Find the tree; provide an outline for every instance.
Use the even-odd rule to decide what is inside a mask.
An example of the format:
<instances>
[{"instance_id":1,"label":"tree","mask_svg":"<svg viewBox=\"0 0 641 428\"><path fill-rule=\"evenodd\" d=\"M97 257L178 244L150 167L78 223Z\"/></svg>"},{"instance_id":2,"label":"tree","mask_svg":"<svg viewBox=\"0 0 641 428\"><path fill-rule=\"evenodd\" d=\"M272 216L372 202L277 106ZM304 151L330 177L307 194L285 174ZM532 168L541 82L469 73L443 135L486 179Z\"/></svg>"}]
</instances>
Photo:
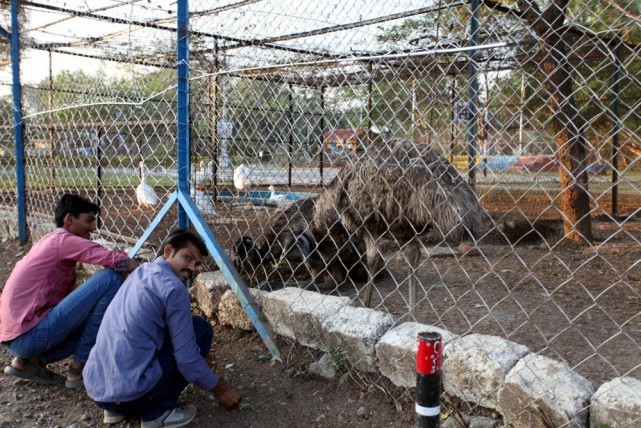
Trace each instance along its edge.
<instances>
[{"instance_id":1,"label":"tree","mask_svg":"<svg viewBox=\"0 0 641 428\"><path fill-rule=\"evenodd\" d=\"M577 108L573 92L573 80L567 59L568 49L565 23L568 0L553 0L542 13L534 0L518 0L517 4L523 17L541 41L540 49L544 55L543 62L543 69L547 76L543 84L548 92L550 108L553 112L552 122L560 165L561 206L564 215L563 222L566 239L576 242L592 241L592 233L589 201L587 165L587 142L583 133L584 121Z\"/></svg>"}]
</instances>

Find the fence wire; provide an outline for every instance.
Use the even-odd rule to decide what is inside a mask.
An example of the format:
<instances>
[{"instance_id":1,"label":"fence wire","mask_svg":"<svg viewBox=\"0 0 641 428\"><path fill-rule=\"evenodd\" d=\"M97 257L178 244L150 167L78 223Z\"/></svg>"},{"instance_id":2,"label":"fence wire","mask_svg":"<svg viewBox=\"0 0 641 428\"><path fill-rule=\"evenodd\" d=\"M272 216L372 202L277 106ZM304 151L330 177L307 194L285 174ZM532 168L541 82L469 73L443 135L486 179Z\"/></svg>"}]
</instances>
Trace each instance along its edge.
<instances>
[{"instance_id":1,"label":"fence wire","mask_svg":"<svg viewBox=\"0 0 641 428\"><path fill-rule=\"evenodd\" d=\"M415 320L463 335L474 333L496 335L527 346L532 351L564 362L596 387L619 375L641 378L641 208L640 26L638 4L597 1L573 2L556 12L566 19L552 20L548 13L556 2L485 2L474 12L468 3L453 1L318 1L295 5L287 0L253 2L190 2L190 183L193 200L249 285L269 289L292 285L350 298L355 306L368 306L393 315L396 323ZM30 228L48 218L61 194L73 190L101 203L100 236L123 243L135 243L177 185L175 10L164 2L65 2L43 1L23 5L21 38L27 208ZM0 78L0 164L1 205L15 207L15 170L10 71L6 62ZM177 222L173 210L149 241L155 246ZM3 28L10 27L5 3Z\"/></svg>"}]
</instances>

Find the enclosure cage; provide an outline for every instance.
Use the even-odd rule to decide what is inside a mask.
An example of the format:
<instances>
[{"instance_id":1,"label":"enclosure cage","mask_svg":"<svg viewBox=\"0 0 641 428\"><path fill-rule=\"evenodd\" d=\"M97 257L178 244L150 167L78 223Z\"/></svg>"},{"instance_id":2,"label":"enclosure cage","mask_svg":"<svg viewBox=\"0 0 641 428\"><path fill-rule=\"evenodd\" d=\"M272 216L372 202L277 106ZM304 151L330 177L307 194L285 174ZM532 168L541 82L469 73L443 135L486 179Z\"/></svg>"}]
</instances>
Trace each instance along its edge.
<instances>
[{"instance_id":1,"label":"enclosure cage","mask_svg":"<svg viewBox=\"0 0 641 428\"><path fill-rule=\"evenodd\" d=\"M422 258L413 271L418 277L417 320L462 334L476 333L497 335L528 346L530 350L565 362L595 386L620 375L640 378L641 309L641 204L640 29L638 3L631 1L463 1L453 0L353 1L225 0L211 2L189 1L189 181L191 196L229 256L238 261L237 241L244 236L276 242L286 228L276 220L286 210L335 186L343 170L367 162L369 154L394 141L412 141L451 162L491 216L492 230L476 237L473 251L461 252L445 239L430 237L420 240ZM69 2L19 2L19 80L24 148L24 192L27 221L32 235L46 224L60 195L74 191L96 200L102 206L98 235L133 246L178 185L177 28L175 4L153 0ZM383 262L371 307L393 314L398 322L414 319L408 311L406 242L389 230L372 237ZM11 64L7 41L1 70L0 193L4 210L15 212L21 190L16 179L16 161ZM270 264L239 266L248 285L304 283L315 278L307 265L284 251ZM330 290L363 305L364 283L349 279ZM177 223L177 213L172 210L148 240L153 249ZM156 201L148 204L137 198L137 188L150 185ZM235 187L234 170L246 165L247 184ZM3 29L13 29L9 3L3 0ZM366 188L373 200L385 189ZM313 210L302 214L309 229Z\"/></svg>"}]
</instances>

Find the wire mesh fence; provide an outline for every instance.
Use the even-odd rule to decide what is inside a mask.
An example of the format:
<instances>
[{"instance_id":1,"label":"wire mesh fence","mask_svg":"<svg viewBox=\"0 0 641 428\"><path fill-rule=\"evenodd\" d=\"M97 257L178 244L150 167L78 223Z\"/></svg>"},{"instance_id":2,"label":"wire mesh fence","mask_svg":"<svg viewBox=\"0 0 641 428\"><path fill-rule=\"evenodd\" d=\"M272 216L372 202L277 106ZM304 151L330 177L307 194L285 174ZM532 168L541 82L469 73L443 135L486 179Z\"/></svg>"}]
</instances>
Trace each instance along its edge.
<instances>
[{"instance_id":1,"label":"wire mesh fence","mask_svg":"<svg viewBox=\"0 0 641 428\"><path fill-rule=\"evenodd\" d=\"M485 2L479 7L457 1L315 2L301 5L285 0L226 2L190 2L190 183L193 200L249 285L271 289L292 285L350 298L357 307L365 305L394 315L397 323L415 319L462 335L473 333L497 335L564 362L596 386L617 376L641 377L641 221L640 36L638 4L601 1L552 2ZM90 196L101 204L100 235L126 243L135 242L177 185L175 10L162 2L67 2L65 6L44 0L23 5L21 36L27 209L30 226L48 216L62 193L71 191ZM1 159L2 205L15 206L16 192L10 74L6 68L0 77ZM173 211L150 240L155 246L176 223Z\"/></svg>"}]
</instances>

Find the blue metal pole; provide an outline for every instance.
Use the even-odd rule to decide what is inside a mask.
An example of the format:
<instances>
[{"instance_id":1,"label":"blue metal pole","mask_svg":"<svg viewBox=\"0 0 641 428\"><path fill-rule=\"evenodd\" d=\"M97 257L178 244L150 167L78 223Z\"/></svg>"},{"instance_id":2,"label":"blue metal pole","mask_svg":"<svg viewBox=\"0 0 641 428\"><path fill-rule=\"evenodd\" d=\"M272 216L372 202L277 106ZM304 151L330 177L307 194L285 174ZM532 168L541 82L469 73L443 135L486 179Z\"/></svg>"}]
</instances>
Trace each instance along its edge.
<instances>
[{"instance_id":1,"label":"blue metal pole","mask_svg":"<svg viewBox=\"0 0 641 428\"><path fill-rule=\"evenodd\" d=\"M16 188L19 240L22 245L26 244L27 240L25 180L24 171L24 156L23 125L21 99L20 66L20 58L18 10L18 0L11 0L11 18L12 22L11 35L11 58L13 79L12 84L14 116L14 131L16 163L16 177L17 183Z\"/></svg>"},{"instance_id":2,"label":"blue metal pole","mask_svg":"<svg viewBox=\"0 0 641 428\"><path fill-rule=\"evenodd\" d=\"M478 70L476 62L477 51L473 50L470 55L469 70L469 83L468 120L468 171L468 182L474 187L476 183L475 177L476 173L477 139L478 130L477 123L477 105L479 88L478 81ZM470 35L469 46L477 46L478 42L480 0L471 0Z\"/></svg>"},{"instance_id":3,"label":"blue metal pole","mask_svg":"<svg viewBox=\"0 0 641 428\"><path fill-rule=\"evenodd\" d=\"M177 114L178 172L178 191L189 195L189 188L188 177L190 168L189 161L190 146L189 131L189 64L188 51L189 31L188 0L179 0L177 7L177 102ZM189 227L190 222L189 218L182 205L178 203L178 226L181 228Z\"/></svg>"}]
</instances>

